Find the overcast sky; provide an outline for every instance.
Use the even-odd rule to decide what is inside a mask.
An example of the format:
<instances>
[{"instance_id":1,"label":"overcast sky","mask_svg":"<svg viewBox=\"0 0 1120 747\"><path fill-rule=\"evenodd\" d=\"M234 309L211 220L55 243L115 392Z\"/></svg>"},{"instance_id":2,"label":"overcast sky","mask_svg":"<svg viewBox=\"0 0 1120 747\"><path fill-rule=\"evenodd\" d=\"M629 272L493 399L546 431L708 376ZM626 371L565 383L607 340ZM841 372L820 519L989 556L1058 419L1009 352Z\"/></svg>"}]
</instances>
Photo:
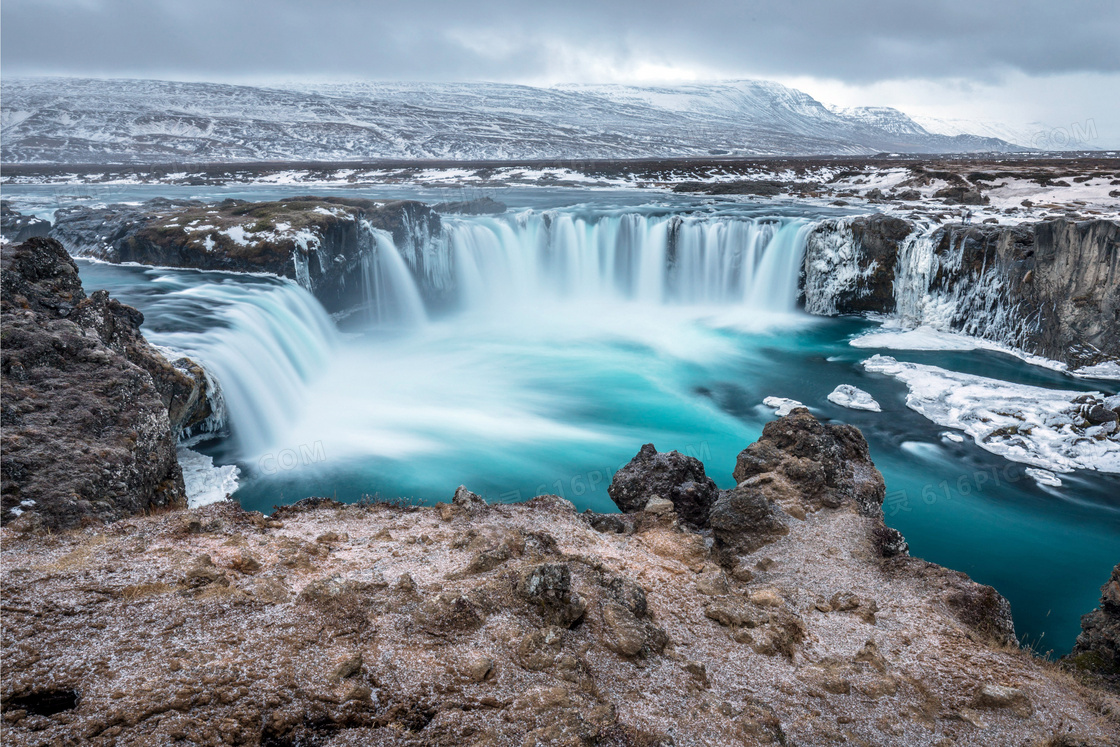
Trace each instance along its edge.
<instances>
[{"instance_id":1,"label":"overcast sky","mask_svg":"<svg viewBox=\"0 0 1120 747\"><path fill-rule=\"evenodd\" d=\"M437 1L373 2L354 0L4 0L0 8L0 76L50 74L273 83L286 80L324 80L497 81L545 85L563 82L651 83L744 78L772 79L800 88L827 104L895 106L912 115L987 120L1046 135L1046 128L1058 128L1100 147L1120 147L1120 1L1110 0L861 2L853 0L734 2L571 0L562 3Z\"/></svg>"}]
</instances>

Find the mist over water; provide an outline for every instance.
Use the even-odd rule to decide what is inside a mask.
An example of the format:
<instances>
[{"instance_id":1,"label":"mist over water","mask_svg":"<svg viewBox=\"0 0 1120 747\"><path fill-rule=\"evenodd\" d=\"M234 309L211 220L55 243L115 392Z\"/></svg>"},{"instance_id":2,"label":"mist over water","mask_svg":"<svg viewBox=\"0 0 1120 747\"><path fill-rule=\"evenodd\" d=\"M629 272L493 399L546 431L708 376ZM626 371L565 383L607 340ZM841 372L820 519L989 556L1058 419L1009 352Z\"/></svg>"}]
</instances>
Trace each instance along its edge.
<instances>
[{"instance_id":1,"label":"mist over water","mask_svg":"<svg viewBox=\"0 0 1120 747\"><path fill-rule=\"evenodd\" d=\"M858 363L871 353L846 344L873 322L811 316L797 309L798 271L811 217L580 205L571 208L525 209L499 217L445 217L443 234L402 253L387 233L373 231L364 275L365 309L336 325L309 294L291 282L265 278L82 263L87 289L102 287L146 312L145 332L155 342L195 356L219 379L226 397L231 438L199 446L221 463L237 462L244 474L237 497L247 509L263 510L313 494L354 501L364 496L446 501L459 483L498 501L525 500L539 493L560 493L581 509L614 510L605 490L614 472L648 442L698 457L721 487L731 487L735 458L774 416L761 400L770 395L799 399L820 417L853 423L863 430L888 483L887 523L904 531L914 554L964 571L1008 596L1023 639L1063 652L1072 645L1080 615L1094 606L1120 537L1120 509L1113 477L1083 472L1064 476L1065 489L1044 489L970 442L949 444L939 428L905 406L905 386L862 370ZM893 353L900 358L1054 388L1096 390L1101 386L1024 364L994 351ZM827 401L828 392L843 382L865 389L881 403L883 413L849 411ZM423 257L423 272L409 262L410 250Z\"/></svg>"}]
</instances>

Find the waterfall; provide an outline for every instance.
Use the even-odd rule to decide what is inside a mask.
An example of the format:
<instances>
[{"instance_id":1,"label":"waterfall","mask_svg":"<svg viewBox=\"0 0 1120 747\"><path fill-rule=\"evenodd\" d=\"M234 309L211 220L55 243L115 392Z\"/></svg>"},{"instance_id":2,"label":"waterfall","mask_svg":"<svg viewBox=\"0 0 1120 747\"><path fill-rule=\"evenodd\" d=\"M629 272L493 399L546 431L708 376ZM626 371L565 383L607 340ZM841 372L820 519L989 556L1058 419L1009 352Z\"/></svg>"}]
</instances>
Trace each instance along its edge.
<instances>
[{"instance_id":1,"label":"waterfall","mask_svg":"<svg viewBox=\"0 0 1120 747\"><path fill-rule=\"evenodd\" d=\"M738 219L686 216L648 216L637 213L594 215L553 211L524 213L509 217L452 218L444 221L443 249L452 261L444 263L451 275L446 285L456 289L460 309L496 308L542 300L605 300L663 303L744 305L768 310L791 311L796 307L798 273L810 224L803 220L775 219Z\"/></svg>"},{"instance_id":2,"label":"waterfall","mask_svg":"<svg viewBox=\"0 0 1120 747\"><path fill-rule=\"evenodd\" d=\"M393 242L392 236L389 232L373 227L363 219L362 224L364 239L361 253L363 302L369 321L381 325L416 326L426 321L426 312L416 283L412 277L408 266Z\"/></svg>"},{"instance_id":3,"label":"waterfall","mask_svg":"<svg viewBox=\"0 0 1120 747\"><path fill-rule=\"evenodd\" d=\"M256 456L272 446L271 440L291 421L306 398L307 387L326 366L337 343L337 333L330 318L310 293L289 280L243 282L232 280L187 286L164 297L159 304L164 320L175 319L174 331L155 331L148 334L153 342L180 352L197 361L220 383L226 414L240 453L244 456ZM191 323L196 319L205 319L205 324Z\"/></svg>"},{"instance_id":4,"label":"waterfall","mask_svg":"<svg viewBox=\"0 0 1120 747\"><path fill-rule=\"evenodd\" d=\"M796 303L798 274L809 223L802 219L770 218L761 219L616 211L527 211L512 215L445 218L441 232L432 235L425 223L407 224L405 246L397 246L392 234L363 221L359 231L361 303L370 326L423 328L432 312L425 306L425 292L437 290L451 300L442 311L516 314L545 300L608 310L610 304L741 306L770 311L793 311ZM332 364L339 337L332 320L308 290L291 280L208 275L203 283L190 273L159 271L159 293L142 299L149 316L146 332L153 342L198 361L221 389L222 412L187 436L196 439L215 434L228 424L239 457L250 460L280 446L276 442L299 420L313 382Z\"/></svg>"}]
</instances>

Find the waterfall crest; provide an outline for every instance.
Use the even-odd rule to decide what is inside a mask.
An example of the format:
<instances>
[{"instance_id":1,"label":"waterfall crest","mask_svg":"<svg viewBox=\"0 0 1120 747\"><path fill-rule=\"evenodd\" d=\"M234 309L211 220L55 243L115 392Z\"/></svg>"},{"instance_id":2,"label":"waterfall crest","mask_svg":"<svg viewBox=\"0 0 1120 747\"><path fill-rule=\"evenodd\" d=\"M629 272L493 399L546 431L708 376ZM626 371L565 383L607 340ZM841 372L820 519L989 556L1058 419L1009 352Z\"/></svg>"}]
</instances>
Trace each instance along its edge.
<instances>
[{"instance_id":1,"label":"waterfall crest","mask_svg":"<svg viewBox=\"0 0 1120 747\"><path fill-rule=\"evenodd\" d=\"M151 333L152 341L185 354L197 361L220 383L226 418L240 453L247 456L259 454L271 447L271 441L293 417L306 396L306 388L327 365L339 338L332 321L312 295L291 280L244 282L231 281L188 286L163 302L165 314L174 312L166 307L177 306L182 321L177 330ZM193 316L202 316L202 308L208 320L204 327L184 323Z\"/></svg>"},{"instance_id":2,"label":"waterfall crest","mask_svg":"<svg viewBox=\"0 0 1120 747\"><path fill-rule=\"evenodd\" d=\"M649 216L637 213L591 216L552 211L504 217L444 219L443 249L452 260L446 263L460 310L508 306L540 300L607 300L665 304L744 305L774 311L791 311L796 307L798 278L809 222L795 219L736 219L684 216Z\"/></svg>"}]
</instances>

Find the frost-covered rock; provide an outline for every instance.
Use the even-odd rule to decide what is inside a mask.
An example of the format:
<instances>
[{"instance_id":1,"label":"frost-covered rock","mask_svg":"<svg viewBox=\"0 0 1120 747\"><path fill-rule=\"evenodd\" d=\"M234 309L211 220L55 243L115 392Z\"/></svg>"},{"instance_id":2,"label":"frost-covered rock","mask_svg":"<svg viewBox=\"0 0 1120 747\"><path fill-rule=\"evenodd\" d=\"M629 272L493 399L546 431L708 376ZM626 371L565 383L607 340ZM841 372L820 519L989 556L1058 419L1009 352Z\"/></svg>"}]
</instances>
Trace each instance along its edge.
<instances>
[{"instance_id":1,"label":"frost-covered rock","mask_svg":"<svg viewBox=\"0 0 1120 747\"><path fill-rule=\"evenodd\" d=\"M189 508L197 508L226 499L238 489L240 470L236 465L225 465L215 466L213 458L188 448L180 447L177 451L177 457L182 471Z\"/></svg>"},{"instance_id":2,"label":"frost-covered rock","mask_svg":"<svg viewBox=\"0 0 1120 747\"><path fill-rule=\"evenodd\" d=\"M888 356L876 355L862 363L866 370L896 378L908 385L907 405L937 424L958 429L970 435L980 447L1014 461L1026 463L1057 472L1069 472L1075 469L1091 469L1107 472L1120 472L1120 437L1090 424L1082 412L1087 404L1100 401L1100 395L1049 389L1011 383L974 375L959 373L933 366L898 361Z\"/></svg>"},{"instance_id":3,"label":"frost-covered rock","mask_svg":"<svg viewBox=\"0 0 1120 747\"><path fill-rule=\"evenodd\" d=\"M1023 471L1040 485L1048 487L1061 487L1062 483L1061 479L1051 471L1035 468L1028 468Z\"/></svg>"},{"instance_id":4,"label":"frost-covered rock","mask_svg":"<svg viewBox=\"0 0 1120 747\"><path fill-rule=\"evenodd\" d=\"M881 408L878 402L867 392L851 385L841 384L835 388L833 392L828 395L827 399L835 404L852 409L880 412Z\"/></svg>"}]
</instances>

